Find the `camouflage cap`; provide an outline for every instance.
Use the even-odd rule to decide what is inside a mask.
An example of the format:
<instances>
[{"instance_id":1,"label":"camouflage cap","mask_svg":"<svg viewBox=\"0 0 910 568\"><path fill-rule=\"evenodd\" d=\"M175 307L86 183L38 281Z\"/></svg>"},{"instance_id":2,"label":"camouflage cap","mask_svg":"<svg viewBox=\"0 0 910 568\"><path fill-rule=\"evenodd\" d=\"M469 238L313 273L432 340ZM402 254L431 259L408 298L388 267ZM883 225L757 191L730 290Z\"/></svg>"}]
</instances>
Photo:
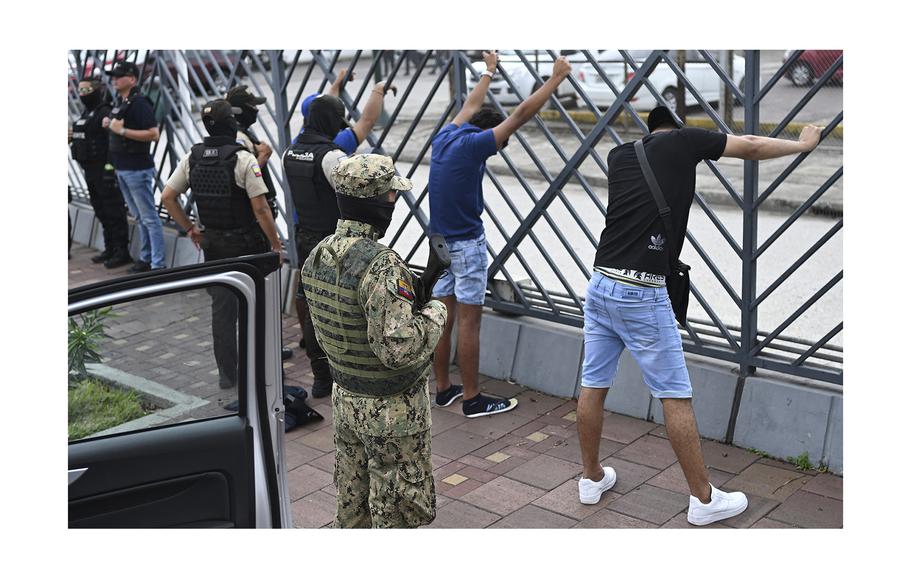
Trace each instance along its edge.
<instances>
[{"instance_id":1,"label":"camouflage cap","mask_svg":"<svg viewBox=\"0 0 910 568\"><path fill-rule=\"evenodd\" d=\"M396 175L392 157L374 154L358 154L342 160L331 171L337 194L360 198L371 198L393 190L400 192L412 190L412 182L408 179Z\"/></svg>"}]
</instances>

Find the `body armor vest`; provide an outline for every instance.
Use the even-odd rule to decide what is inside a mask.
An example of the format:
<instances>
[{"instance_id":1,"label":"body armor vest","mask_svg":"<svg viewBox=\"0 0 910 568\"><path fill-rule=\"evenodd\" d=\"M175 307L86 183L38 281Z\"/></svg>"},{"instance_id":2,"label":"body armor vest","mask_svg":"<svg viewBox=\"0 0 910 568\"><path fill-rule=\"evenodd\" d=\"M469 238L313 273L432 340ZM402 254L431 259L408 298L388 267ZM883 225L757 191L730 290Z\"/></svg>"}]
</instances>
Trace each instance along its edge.
<instances>
[{"instance_id":1,"label":"body armor vest","mask_svg":"<svg viewBox=\"0 0 910 568\"><path fill-rule=\"evenodd\" d=\"M131 154L150 154L151 143L132 140L120 135L110 132L109 141L111 152ZM142 96L139 91L138 87L134 87L125 101L118 97L114 107L112 108L110 118L112 119L124 119L130 107L138 97ZM125 123L126 129L131 127Z\"/></svg>"},{"instance_id":2,"label":"body armor vest","mask_svg":"<svg viewBox=\"0 0 910 568\"><path fill-rule=\"evenodd\" d=\"M387 247L369 239L359 239L341 258L337 257L333 249L323 241L307 259L301 271L308 305L318 341L328 357L333 379L338 385L356 394L373 397L388 396L401 393L422 378L431 364L429 358L404 369L391 369L385 366L372 350L367 337L367 321L359 300L359 286L370 265L383 255L395 253ZM320 260L324 253L336 259L336 264L332 266Z\"/></svg>"},{"instance_id":3,"label":"body armor vest","mask_svg":"<svg viewBox=\"0 0 910 568\"><path fill-rule=\"evenodd\" d=\"M86 110L79 119L73 124L72 145L72 154L74 159L81 163L107 161L108 143L108 135L101 126L101 121L110 109L110 105L102 104L92 110Z\"/></svg>"},{"instance_id":4,"label":"body armor vest","mask_svg":"<svg viewBox=\"0 0 910 568\"><path fill-rule=\"evenodd\" d=\"M309 134L305 132L298 138L298 142L290 147L284 155L283 164L298 218L297 223L298 227L317 232L333 232L340 217L334 190L322 171L322 160L329 151L342 149L327 138L317 134Z\"/></svg>"},{"instance_id":5,"label":"body armor vest","mask_svg":"<svg viewBox=\"0 0 910 568\"><path fill-rule=\"evenodd\" d=\"M247 191L236 184L235 173L238 151L248 151L229 137L207 137L204 143L194 145L191 150L189 161L189 181L201 221L205 227L217 230L236 230L254 225L256 220Z\"/></svg>"}]
</instances>

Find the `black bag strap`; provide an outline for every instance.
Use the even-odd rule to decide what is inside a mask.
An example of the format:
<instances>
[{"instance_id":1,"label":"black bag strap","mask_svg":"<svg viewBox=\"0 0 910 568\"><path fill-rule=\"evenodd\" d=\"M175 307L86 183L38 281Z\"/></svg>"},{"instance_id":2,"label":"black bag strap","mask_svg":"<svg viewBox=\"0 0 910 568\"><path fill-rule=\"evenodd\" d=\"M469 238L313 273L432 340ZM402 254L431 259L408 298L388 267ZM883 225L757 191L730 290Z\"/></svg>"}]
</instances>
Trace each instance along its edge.
<instances>
[{"instance_id":1,"label":"black bag strap","mask_svg":"<svg viewBox=\"0 0 910 568\"><path fill-rule=\"evenodd\" d=\"M638 139L634 144L635 153L642 171L652 195L658 206L658 211L667 233L668 245L668 255L671 262L670 267L672 271L674 263L678 262L678 257L673 252L679 250L676 246L675 237L670 216L671 210L666 201L650 165L645 152L642 140Z\"/></svg>"}]
</instances>

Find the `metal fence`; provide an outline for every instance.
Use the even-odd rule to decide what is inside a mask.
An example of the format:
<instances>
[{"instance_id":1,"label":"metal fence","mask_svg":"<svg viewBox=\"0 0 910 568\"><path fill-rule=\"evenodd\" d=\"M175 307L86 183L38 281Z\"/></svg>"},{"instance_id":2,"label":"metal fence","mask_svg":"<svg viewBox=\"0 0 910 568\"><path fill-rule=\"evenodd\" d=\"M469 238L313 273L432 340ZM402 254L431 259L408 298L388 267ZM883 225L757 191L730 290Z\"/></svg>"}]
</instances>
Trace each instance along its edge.
<instances>
[{"instance_id":1,"label":"metal fence","mask_svg":"<svg viewBox=\"0 0 910 568\"><path fill-rule=\"evenodd\" d=\"M728 133L796 137L800 121L825 124L821 147L809 154L762 163L724 159L699 166L697 188L682 258L693 265L690 320L682 331L686 351L735 364L741 383L760 368L842 385L842 199L842 53L797 50L773 57L758 51L690 51L564 50L574 69L544 110L514 136L511 143L488 161L484 215L490 260L487 306L504 313L528 316L581 327L584 294L606 209L607 151L646 133L642 112L661 99L688 123ZM281 166L281 154L303 123L299 104L311 92L324 92L343 66L356 72L340 93L352 121L358 120L373 82L382 79L398 86L397 96L388 96L378 125L357 151L390 154L402 174L415 180L415 191L403 195L406 207L399 207L386 241L419 270L425 257L428 220L427 176L432 138L455 114L478 77L477 53L458 51L109 51L70 51L70 115L80 112L76 88L77 79L110 68L114 61L125 58L141 65L142 87L154 103L162 134L153 148L160 189L179 159L205 134L197 113L201 103L242 82L267 100L254 129L275 149L268 166L281 194L279 229L284 237L294 233L293 207ZM506 112L546 79L558 50L502 51L499 72L488 93L488 102ZM80 168L70 159L69 184L76 199L88 200ZM289 245L288 256L296 267L296 251ZM185 207L193 215L191 194Z\"/></svg>"}]
</instances>

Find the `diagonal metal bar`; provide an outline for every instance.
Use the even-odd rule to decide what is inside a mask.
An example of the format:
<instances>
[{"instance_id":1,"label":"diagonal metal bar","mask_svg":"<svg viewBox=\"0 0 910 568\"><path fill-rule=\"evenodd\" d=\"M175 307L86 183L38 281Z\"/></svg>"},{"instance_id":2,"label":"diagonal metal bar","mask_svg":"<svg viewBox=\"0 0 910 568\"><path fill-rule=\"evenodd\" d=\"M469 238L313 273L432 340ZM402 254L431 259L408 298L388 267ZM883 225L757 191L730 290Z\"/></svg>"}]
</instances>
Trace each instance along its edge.
<instances>
[{"instance_id":1,"label":"diagonal metal bar","mask_svg":"<svg viewBox=\"0 0 910 568\"><path fill-rule=\"evenodd\" d=\"M773 331L766 336L764 340L757 344L750 352L752 356L756 356L767 346L785 329L816 303L822 297L843 278L843 269L820 289Z\"/></svg>"},{"instance_id":2,"label":"diagonal metal bar","mask_svg":"<svg viewBox=\"0 0 910 568\"><path fill-rule=\"evenodd\" d=\"M597 123L581 146L566 164L534 207L521 226L509 240L501 253L492 262L489 269L489 274L495 274L499 267L503 265L511 253L529 232L531 226L553 200L584 159L603 134L607 124L615 118L623 106L614 102ZM660 56L656 51L650 55L623 91L623 95L634 92L640 85L645 73L649 72L656 64Z\"/></svg>"},{"instance_id":3,"label":"diagonal metal bar","mask_svg":"<svg viewBox=\"0 0 910 568\"><path fill-rule=\"evenodd\" d=\"M843 165L829 177L823 185L798 208L758 249L754 255L755 260L759 257L791 226L835 183L843 174Z\"/></svg>"},{"instance_id":4,"label":"diagonal metal bar","mask_svg":"<svg viewBox=\"0 0 910 568\"><path fill-rule=\"evenodd\" d=\"M752 305L752 308L756 308L764 301L784 282L794 273L838 232L843 227L843 219L840 219L837 223L795 262L759 296L755 300Z\"/></svg>"},{"instance_id":5,"label":"diagonal metal bar","mask_svg":"<svg viewBox=\"0 0 910 568\"><path fill-rule=\"evenodd\" d=\"M763 88L761 88L755 99L756 102L760 102L767 94L787 72L794 61L795 62L801 56L804 50L794 50L791 54L774 75L768 80Z\"/></svg>"},{"instance_id":6,"label":"diagonal metal bar","mask_svg":"<svg viewBox=\"0 0 910 568\"><path fill-rule=\"evenodd\" d=\"M740 350L740 345L730 332L727 327L722 321L698 289L695 283L691 283L690 290L692 294L703 308L710 319L727 341L730 347L735 351Z\"/></svg>"},{"instance_id":7,"label":"diagonal metal bar","mask_svg":"<svg viewBox=\"0 0 910 568\"><path fill-rule=\"evenodd\" d=\"M694 197L695 201L715 226L723 237L733 250L739 259L743 259L743 250L721 221L714 212L708 205L696 190Z\"/></svg>"},{"instance_id":8,"label":"diagonal metal bar","mask_svg":"<svg viewBox=\"0 0 910 568\"><path fill-rule=\"evenodd\" d=\"M843 322L841 322L831 330L802 355L792 363L793 368L801 365L835 336L843 330Z\"/></svg>"},{"instance_id":9,"label":"diagonal metal bar","mask_svg":"<svg viewBox=\"0 0 910 568\"><path fill-rule=\"evenodd\" d=\"M841 55L826 71L816 82L812 87L771 132L768 136L773 137L777 137L805 107L818 92L828 81L841 66L843 61L843 55Z\"/></svg>"},{"instance_id":10,"label":"diagonal metal bar","mask_svg":"<svg viewBox=\"0 0 910 568\"><path fill-rule=\"evenodd\" d=\"M716 73L733 95L736 100L741 104L744 102L744 95L734 83L732 77L728 77L726 71L722 69L717 61L713 57L709 51L705 50L698 50L699 53L703 58Z\"/></svg>"},{"instance_id":11,"label":"diagonal metal bar","mask_svg":"<svg viewBox=\"0 0 910 568\"><path fill-rule=\"evenodd\" d=\"M807 159L811 152L806 152L798 155L777 177L769 186L758 198L754 205L758 206L766 200L792 173L803 161ZM825 140L831 133L843 120L843 111L841 111L828 125L822 132L820 138L820 142Z\"/></svg>"},{"instance_id":12,"label":"diagonal metal bar","mask_svg":"<svg viewBox=\"0 0 910 568\"><path fill-rule=\"evenodd\" d=\"M718 281L734 302L738 308L742 309L742 300L737 293L729 283L727 279L719 269L691 232L687 230L686 234L690 243L692 244L696 251L717 279Z\"/></svg>"}]
</instances>

